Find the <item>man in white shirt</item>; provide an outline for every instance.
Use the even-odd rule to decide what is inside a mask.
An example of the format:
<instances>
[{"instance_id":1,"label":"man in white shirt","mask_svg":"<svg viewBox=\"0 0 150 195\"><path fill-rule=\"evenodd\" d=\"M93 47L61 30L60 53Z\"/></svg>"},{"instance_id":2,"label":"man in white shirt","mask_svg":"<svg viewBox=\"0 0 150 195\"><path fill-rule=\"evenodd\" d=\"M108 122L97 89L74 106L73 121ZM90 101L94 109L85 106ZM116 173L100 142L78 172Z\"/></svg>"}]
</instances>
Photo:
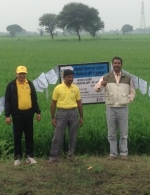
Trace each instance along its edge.
<instances>
[{"instance_id":1,"label":"man in white shirt","mask_svg":"<svg viewBox=\"0 0 150 195\"><path fill-rule=\"evenodd\" d=\"M112 64L113 70L109 73L101 77L98 83L94 87L96 92L100 92L104 87L105 89L105 93L106 115L107 119L108 135L108 140L110 144L110 155L108 159L116 159L118 154L117 143L117 128L119 128L120 132L119 150L119 154L120 154L122 160L127 160L128 150L127 142L128 132L128 104L133 101L133 100L135 96L135 91L134 89L132 80L130 76L122 72L121 67L122 69L122 59L119 57L114 57L112 60Z\"/></svg>"}]
</instances>

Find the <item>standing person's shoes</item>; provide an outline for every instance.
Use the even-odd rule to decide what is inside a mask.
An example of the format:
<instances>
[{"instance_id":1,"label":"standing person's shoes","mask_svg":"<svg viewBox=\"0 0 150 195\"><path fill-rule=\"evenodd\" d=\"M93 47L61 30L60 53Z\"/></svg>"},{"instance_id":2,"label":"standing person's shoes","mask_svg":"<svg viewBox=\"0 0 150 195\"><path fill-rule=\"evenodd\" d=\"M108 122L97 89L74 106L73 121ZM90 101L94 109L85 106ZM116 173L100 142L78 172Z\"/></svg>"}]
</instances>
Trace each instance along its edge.
<instances>
[{"instance_id":1,"label":"standing person's shoes","mask_svg":"<svg viewBox=\"0 0 150 195\"><path fill-rule=\"evenodd\" d=\"M107 160L116 160L117 158L117 156L108 156Z\"/></svg>"},{"instance_id":2,"label":"standing person's shoes","mask_svg":"<svg viewBox=\"0 0 150 195\"><path fill-rule=\"evenodd\" d=\"M21 164L21 160L20 159L16 159L14 162L14 166L22 165Z\"/></svg>"},{"instance_id":3,"label":"standing person's shoes","mask_svg":"<svg viewBox=\"0 0 150 195\"><path fill-rule=\"evenodd\" d=\"M29 155L26 159L26 163L31 164L36 164L37 162L33 157L29 157Z\"/></svg>"},{"instance_id":4,"label":"standing person's shoes","mask_svg":"<svg viewBox=\"0 0 150 195\"><path fill-rule=\"evenodd\" d=\"M66 156L67 159L74 162L75 160L76 162L76 156L73 154L69 152Z\"/></svg>"}]
</instances>

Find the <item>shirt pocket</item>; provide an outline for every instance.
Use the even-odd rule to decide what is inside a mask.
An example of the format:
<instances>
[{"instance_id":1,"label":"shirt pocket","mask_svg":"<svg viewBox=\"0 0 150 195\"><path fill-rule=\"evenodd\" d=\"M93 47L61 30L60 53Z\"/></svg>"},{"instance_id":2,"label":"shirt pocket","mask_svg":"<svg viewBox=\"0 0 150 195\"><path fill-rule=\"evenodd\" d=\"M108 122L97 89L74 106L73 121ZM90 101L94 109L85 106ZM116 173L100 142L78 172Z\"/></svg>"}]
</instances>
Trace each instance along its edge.
<instances>
[{"instance_id":1,"label":"shirt pocket","mask_svg":"<svg viewBox=\"0 0 150 195\"><path fill-rule=\"evenodd\" d=\"M123 105L126 104L130 103L130 99L129 94L126 93L122 93L120 97L119 103Z\"/></svg>"},{"instance_id":2,"label":"shirt pocket","mask_svg":"<svg viewBox=\"0 0 150 195\"><path fill-rule=\"evenodd\" d=\"M114 102L113 93L111 92L106 92L105 95L105 102L107 105L111 105L115 103Z\"/></svg>"}]
</instances>

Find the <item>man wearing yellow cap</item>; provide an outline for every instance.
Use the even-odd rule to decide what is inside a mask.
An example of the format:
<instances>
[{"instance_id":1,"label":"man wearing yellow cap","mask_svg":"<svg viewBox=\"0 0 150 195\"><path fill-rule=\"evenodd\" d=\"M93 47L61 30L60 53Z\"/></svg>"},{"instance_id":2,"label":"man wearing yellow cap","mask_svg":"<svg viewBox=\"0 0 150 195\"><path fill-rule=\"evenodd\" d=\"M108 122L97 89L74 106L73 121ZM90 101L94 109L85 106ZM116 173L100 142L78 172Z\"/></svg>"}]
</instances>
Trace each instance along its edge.
<instances>
[{"instance_id":1,"label":"man wearing yellow cap","mask_svg":"<svg viewBox=\"0 0 150 195\"><path fill-rule=\"evenodd\" d=\"M5 96L5 115L6 119L5 120L8 125L12 124L11 123L11 120L10 115L12 116L12 120L14 133L14 165L20 165L22 157L21 140L23 132L24 132L25 136L26 154L26 162L33 164L38 162L34 159L33 148L33 121L34 113L38 113L36 118L39 122L41 118L39 106L37 101L37 97L35 89L32 83L32 82L27 79L26 80L27 68L24 66L18 66L16 70L16 79L15 79L8 84L6 89Z\"/></svg>"}]
</instances>

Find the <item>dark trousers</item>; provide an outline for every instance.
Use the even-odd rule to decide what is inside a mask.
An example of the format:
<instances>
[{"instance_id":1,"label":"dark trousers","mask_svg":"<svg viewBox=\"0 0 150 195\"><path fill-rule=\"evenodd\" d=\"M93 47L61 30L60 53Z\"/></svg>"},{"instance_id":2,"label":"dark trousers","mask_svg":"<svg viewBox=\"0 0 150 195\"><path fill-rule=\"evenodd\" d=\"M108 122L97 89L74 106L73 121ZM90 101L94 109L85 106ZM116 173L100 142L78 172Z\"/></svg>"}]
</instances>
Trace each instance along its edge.
<instances>
[{"instance_id":1,"label":"dark trousers","mask_svg":"<svg viewBox=\"0 0 150 195\"><path fill-rule=\"evenodd\" d=\"M19 111L19 112L16 116L12 116L13 123L14 139L14 158L17 159L21 159L22 157L22 151L21 142L23 131L25 136L26 155L27 156L33 157L33 118L34 114L32 110L33 109L28 109L30 110Z\"/></svg>"}]
</instances>

